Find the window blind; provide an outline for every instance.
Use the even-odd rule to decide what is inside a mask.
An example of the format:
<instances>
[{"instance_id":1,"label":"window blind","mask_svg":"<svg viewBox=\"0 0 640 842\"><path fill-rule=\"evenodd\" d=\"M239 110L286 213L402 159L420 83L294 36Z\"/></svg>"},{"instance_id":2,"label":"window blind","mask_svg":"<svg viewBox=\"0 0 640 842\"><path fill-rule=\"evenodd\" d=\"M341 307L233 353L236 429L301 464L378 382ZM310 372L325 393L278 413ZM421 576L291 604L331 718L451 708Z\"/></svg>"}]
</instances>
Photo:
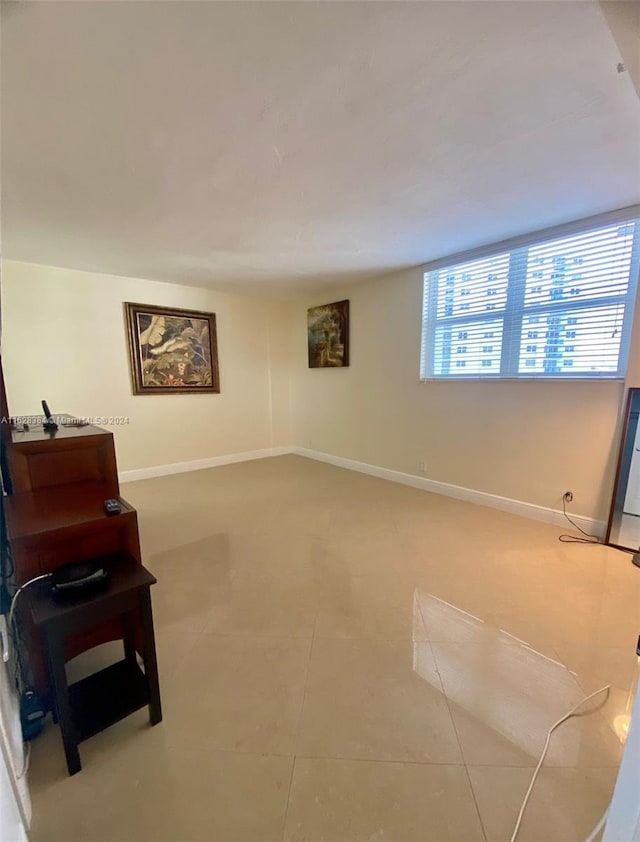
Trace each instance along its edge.
<instances>
[{"instance_id":1,"label":"window blind","mask_svg":"<svg viewBox=\"0 0 640 842\"><path fill-rule=\"evenodd\" d=\"M637 282L640 247L640 227L636 213L633 218L619 220L554 238L547 234L537 242L534 234L524 245L520 237L516 245L460 262L438 261L437 267L425 273L424 284L421 372L422 379L566 377L583 378L624 376Z\"/></svg>"}]
</instances>

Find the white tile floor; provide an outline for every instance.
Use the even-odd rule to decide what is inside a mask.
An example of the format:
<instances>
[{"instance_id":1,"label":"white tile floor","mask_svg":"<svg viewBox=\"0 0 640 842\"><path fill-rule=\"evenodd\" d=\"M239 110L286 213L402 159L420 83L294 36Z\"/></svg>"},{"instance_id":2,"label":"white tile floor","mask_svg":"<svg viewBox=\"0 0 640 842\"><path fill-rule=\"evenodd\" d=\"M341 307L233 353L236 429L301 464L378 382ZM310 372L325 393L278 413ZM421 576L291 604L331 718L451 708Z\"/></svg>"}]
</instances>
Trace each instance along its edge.
<instances>
[{"instance_id":1,"label":"white tile floor","mask_svg":"<svg viewBox=\"0 0 640 842\"><path fill-rule=\"evenodd\" d=\"M67 778L58 730L51 724L33 747L30 777L34 807L33 842L239 840L374 840L507 840L549 726L586 693L608 682L615 685L609 700L592 715L573 720L557 733L522 827L521 842L582 841L605 808L615 781L630 687L638 680L635 641L640 630L640 573L625 554L604 547L560 544L552 527L295 457L281 457L125 485L122 493L138 508L145 562L160 580L153 593L165 721L151 730L142 711L81 745L83 772Z\"/></svg>"}]
</instances>

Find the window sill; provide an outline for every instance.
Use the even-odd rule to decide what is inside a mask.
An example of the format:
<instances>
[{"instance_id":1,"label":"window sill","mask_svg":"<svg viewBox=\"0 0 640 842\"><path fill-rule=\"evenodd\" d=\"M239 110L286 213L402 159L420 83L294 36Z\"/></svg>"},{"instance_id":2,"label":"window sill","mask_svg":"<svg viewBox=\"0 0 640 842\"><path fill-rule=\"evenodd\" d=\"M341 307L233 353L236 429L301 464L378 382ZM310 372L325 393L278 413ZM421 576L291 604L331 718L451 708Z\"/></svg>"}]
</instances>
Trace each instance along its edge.
<instances>
[{"instance_id":1,"label":"window sill","mask_svg":"<svg viewBox=\"0 0 640 842\"><path fill-rule=\"evenodd\" d=\"M471 375L469 376L420 378L419 383L431 383L476 382L520 382L524 381L531 382L555 382L553 383L568 382L574 383L578 382L593 383L597 382L620 383L625 383L625 377L619 376L571 376L550 377L532 376L509 377L480 375L476 376Z\"/></svg>"}]
</instances>

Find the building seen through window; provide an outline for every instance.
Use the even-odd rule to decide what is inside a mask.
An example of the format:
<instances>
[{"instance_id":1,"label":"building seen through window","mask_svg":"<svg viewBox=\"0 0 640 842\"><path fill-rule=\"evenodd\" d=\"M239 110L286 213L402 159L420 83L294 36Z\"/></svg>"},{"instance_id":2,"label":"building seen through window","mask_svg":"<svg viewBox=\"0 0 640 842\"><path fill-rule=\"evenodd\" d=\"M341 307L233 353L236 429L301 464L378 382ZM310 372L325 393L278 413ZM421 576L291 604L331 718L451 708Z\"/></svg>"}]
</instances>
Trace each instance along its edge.
<instances>
[{"instance_id":1,"label":"building seen through window","mask_svg":"<svg viewBox=\"0 0 640 842\"><path fill-rule=\"evenodd\" d=\"M638 224L632 220L529 246L429 272L425 277L422 377L475 376L529 377L570 376L623 376L626 337L629 328L638 270Z\"/></svg>"}]
</instances>

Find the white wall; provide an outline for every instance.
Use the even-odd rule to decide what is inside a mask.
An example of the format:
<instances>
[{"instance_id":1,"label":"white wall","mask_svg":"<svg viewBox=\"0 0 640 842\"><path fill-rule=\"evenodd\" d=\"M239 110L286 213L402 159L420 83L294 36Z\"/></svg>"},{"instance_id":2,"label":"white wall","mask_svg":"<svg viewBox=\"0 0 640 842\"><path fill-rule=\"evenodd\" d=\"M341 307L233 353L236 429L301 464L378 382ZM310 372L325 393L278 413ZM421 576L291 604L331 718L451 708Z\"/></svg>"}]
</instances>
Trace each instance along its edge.
<instances>
[{"instance_id":1,"label":"white wall","mask_svg":"<svg viewBox=\"0 0 640 842\"><path fill-rule=\"evenodd\" d=\"M426 461L426 476L432 479L556 509L560 508L563 491L574 491L574 512L601 520L607 519L618 445L618 423L624 384L617 382L466 381L421 383L419 379L422 297L422 270L413 269L371 282L342 287L299 301L291 309L292 331L291 403L294 444L418 476L418 462ZM351 300L351 367L343 369L308 369L306 357L306 307L346 298Z\"/></svg>"},{"instance_id":2,"label":"white wall","mask_svg":"<svg viewBox=\"0 0 640 842\"><path fill-rule=\"evenodd\" d=\"M626 0L602 0L599 4L608 25L615 40L626 69L634 84L636 91L640 97L640 4Z\"/></svg>"},{"instance_id":3,"label":"white wall","mask_svg":"<svg viewBox=\"0 0 640 842\"><path fill-rule=\"evenodd\" d=\"M23 743L19 712L19 701L15 693L5 664L0 657L0 841L5 842L23 842L27 838L25 830L31 820L31 805L24 768L25 751L26 747Z\"/></svg>"},{"instance_id":4,"label":"white wall","mask_svg":"<svg viewBox=\"0 0 640 842\"><path fill-rule=\"evenodd\" d=\"M290 444L286 334L284 324L285 309L277 303L170 284L7 261L2 262L2 286L3 360L10 411L14 415L41 413L40 400L46 398L53 412L65 412L81 416L126 416L130 424L111 427L115 435L119 470L124 471ZM123 301L188 308L216 312L221 386L221 394L133 396L131 391Z\"/></svg>"},{"instance_id":5,"label":"white wall","mask_svg":"<svg viewBox=\"0 0 640 842\"><path fill-rule=\"evenodd\" d=\"M44 396L54 410L80 415L127 415L132 423L114 429L120 471L126 471L292 444L419 476L418 463L424 461L428 478L547 507L560 508L563 490L574 491L574 512L604 521L607 516L617 452L622 382L477 381L429 383L419 382L422 271L415 269L365 283L345 286L287 303L232 296L203 289L6 261L2 262L3 356L10 409L14 415L36 413ZM221 385L221 395L137 396L131 395L123 300L215 311L217 315ZM351 367L344 369L307 369L306 307L343 298L351 299ZM634 333L629 382L640 382L640 331ZM640 302L635 323L640 326Z\"/></svg>"}]
</instances>

